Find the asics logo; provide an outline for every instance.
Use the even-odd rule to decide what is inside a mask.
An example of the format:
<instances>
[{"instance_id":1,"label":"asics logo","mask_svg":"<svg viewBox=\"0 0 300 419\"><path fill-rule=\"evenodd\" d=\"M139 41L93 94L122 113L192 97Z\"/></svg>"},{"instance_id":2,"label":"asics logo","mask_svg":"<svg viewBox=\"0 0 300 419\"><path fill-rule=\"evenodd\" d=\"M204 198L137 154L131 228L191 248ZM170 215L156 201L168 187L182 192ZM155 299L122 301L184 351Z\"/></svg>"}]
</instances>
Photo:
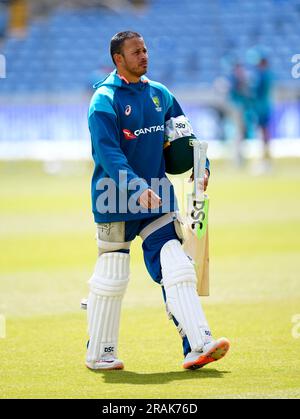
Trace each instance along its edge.
<instances>
[{"instance_id":1,"label":"asics logo","mask_svg":"<svg viewBox=\"0 0 300 419\"><path fill-rule=\"evenodd\" d=\"M130 105L127 105L125 109L125 115L128 116L131 114L132 109Z\"/></svg>"}]
</instances>

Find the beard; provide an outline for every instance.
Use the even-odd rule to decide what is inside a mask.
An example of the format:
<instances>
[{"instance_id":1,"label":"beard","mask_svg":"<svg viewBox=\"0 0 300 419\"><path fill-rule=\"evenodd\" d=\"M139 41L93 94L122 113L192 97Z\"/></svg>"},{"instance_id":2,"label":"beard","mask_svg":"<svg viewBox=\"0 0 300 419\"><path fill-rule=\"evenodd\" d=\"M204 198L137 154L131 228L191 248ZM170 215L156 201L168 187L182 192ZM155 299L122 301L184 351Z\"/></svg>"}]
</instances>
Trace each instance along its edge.
<instances>
[{"instance_id":1,"label":"beard","mask_svg":"<svg viewBox=\"0 0 300 419\"><path fill-rule=\"evenodd\" d=\"M135 76L138 77L140 77L147 73L148 68L146 67L147 68L141 67L134 67L136 68L129 69L127 70Z\"/></svg>"},{"instance_id":2,"label":"beard","mask_svg":"<svg viewBox=\"0 0 300 419\"><path fill-rule=\"evenodd\" d=\"M147 66L145 68L143 64L142 64L135 66L128 65L128 63L125 59L125 67L126 71L132 74L132 75L136 77L140 77L147 73L148 69L148 64L144 64Z\"/></svg>"}]
</instances>

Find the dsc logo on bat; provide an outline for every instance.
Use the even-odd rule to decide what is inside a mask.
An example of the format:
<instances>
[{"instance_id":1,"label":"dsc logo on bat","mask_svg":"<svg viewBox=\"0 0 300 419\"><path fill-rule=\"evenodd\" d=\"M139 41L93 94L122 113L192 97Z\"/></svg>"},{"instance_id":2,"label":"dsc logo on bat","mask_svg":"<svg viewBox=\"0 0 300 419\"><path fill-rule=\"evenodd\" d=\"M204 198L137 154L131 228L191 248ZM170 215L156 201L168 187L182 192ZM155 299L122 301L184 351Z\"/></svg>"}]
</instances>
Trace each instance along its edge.
<instances>
[{"instance_id":1,"label":"dsc logo on bat","mask_svg":"<svg viewBox=\"0 0 300 419\"><path fill-rule=\"evenodd\" d=\"M198 201L194 200L193 203L193 209L191 213L192 220L194 221L192 224L192 226L193 230L198 223L200 229L204 228L203 227L203 224L205 220L206 215L204 210L205 204L205 200L201 201Z\"/></svg>"}]
</instances>

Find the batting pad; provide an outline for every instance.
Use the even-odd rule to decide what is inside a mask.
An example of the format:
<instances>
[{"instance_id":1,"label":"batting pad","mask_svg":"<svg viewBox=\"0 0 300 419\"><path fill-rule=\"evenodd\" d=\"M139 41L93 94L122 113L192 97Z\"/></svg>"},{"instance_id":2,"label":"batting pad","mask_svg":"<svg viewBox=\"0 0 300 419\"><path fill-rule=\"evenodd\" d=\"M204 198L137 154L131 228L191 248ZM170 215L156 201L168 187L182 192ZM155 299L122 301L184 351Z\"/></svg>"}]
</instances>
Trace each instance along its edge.
<instances>
[{"instance_id":1,"label":"batting pad","mask_svg":"<svg viewBox=\"0 0 300 419\"><path fill-rule=\"evenodd\" d=\"M120 316L122 300L129 280L129 264L130 258L129 254L117 252L105 253L100 256L97 261L94 272L89 282L90 286L90 292L87 306L89 341L87 353L87 362L93 362L105 359L112 356L117 358L117 349L119 330Z\"/></svg>"},{"instance_id":2,"label":"batting pad","mask_svg":"<svg viewBox=\"0 0 300 419\"><path fill-rule=\"evenodd\" d=\"M161 260L162 275L162 279L166 294L167 304L170 311L179 323L186 335L193 351L200 351L205 344L211 341L211 335L208 324L201 306L200 300L197 294L196 285L196 276L194 268L191 262L184 252L180 243L178 240L170 240L162 247L160 256Z\"/></svg>"}]
</instances>

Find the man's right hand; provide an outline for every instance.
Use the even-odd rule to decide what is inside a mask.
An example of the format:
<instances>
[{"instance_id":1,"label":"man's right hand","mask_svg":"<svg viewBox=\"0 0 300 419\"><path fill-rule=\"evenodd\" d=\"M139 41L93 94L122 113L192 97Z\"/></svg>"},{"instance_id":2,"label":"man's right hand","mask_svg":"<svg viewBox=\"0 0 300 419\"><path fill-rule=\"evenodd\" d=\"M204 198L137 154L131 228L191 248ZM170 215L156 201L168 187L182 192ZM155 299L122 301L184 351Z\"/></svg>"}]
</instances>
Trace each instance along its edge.
<instances>
[{"instance_id":1,"label":"man's right hand","mask_svg":"<svg viewBox=\"0 0 300 419\"><path fill-rule=\"evenodd\" d=\"M209 176L209 172L206 168L205 170L204 181L204 190L205 192L208 186ZM194 180L194 173L193 171L189 179L189 182L193 182Z\"/></svg>"},{"instance_id":2,"label":"man's right hand","mask_svg":"<svg viewBox=\"0 0 300 419\"><path fill-rule=\"evenodd\" d=\"M162 204L161 198L152 190L150 189L148 189L144 191L143 192L138 199L138 203L144 208L149 209L154 209L159 208Z\"/></svg>"}]
</instances>

